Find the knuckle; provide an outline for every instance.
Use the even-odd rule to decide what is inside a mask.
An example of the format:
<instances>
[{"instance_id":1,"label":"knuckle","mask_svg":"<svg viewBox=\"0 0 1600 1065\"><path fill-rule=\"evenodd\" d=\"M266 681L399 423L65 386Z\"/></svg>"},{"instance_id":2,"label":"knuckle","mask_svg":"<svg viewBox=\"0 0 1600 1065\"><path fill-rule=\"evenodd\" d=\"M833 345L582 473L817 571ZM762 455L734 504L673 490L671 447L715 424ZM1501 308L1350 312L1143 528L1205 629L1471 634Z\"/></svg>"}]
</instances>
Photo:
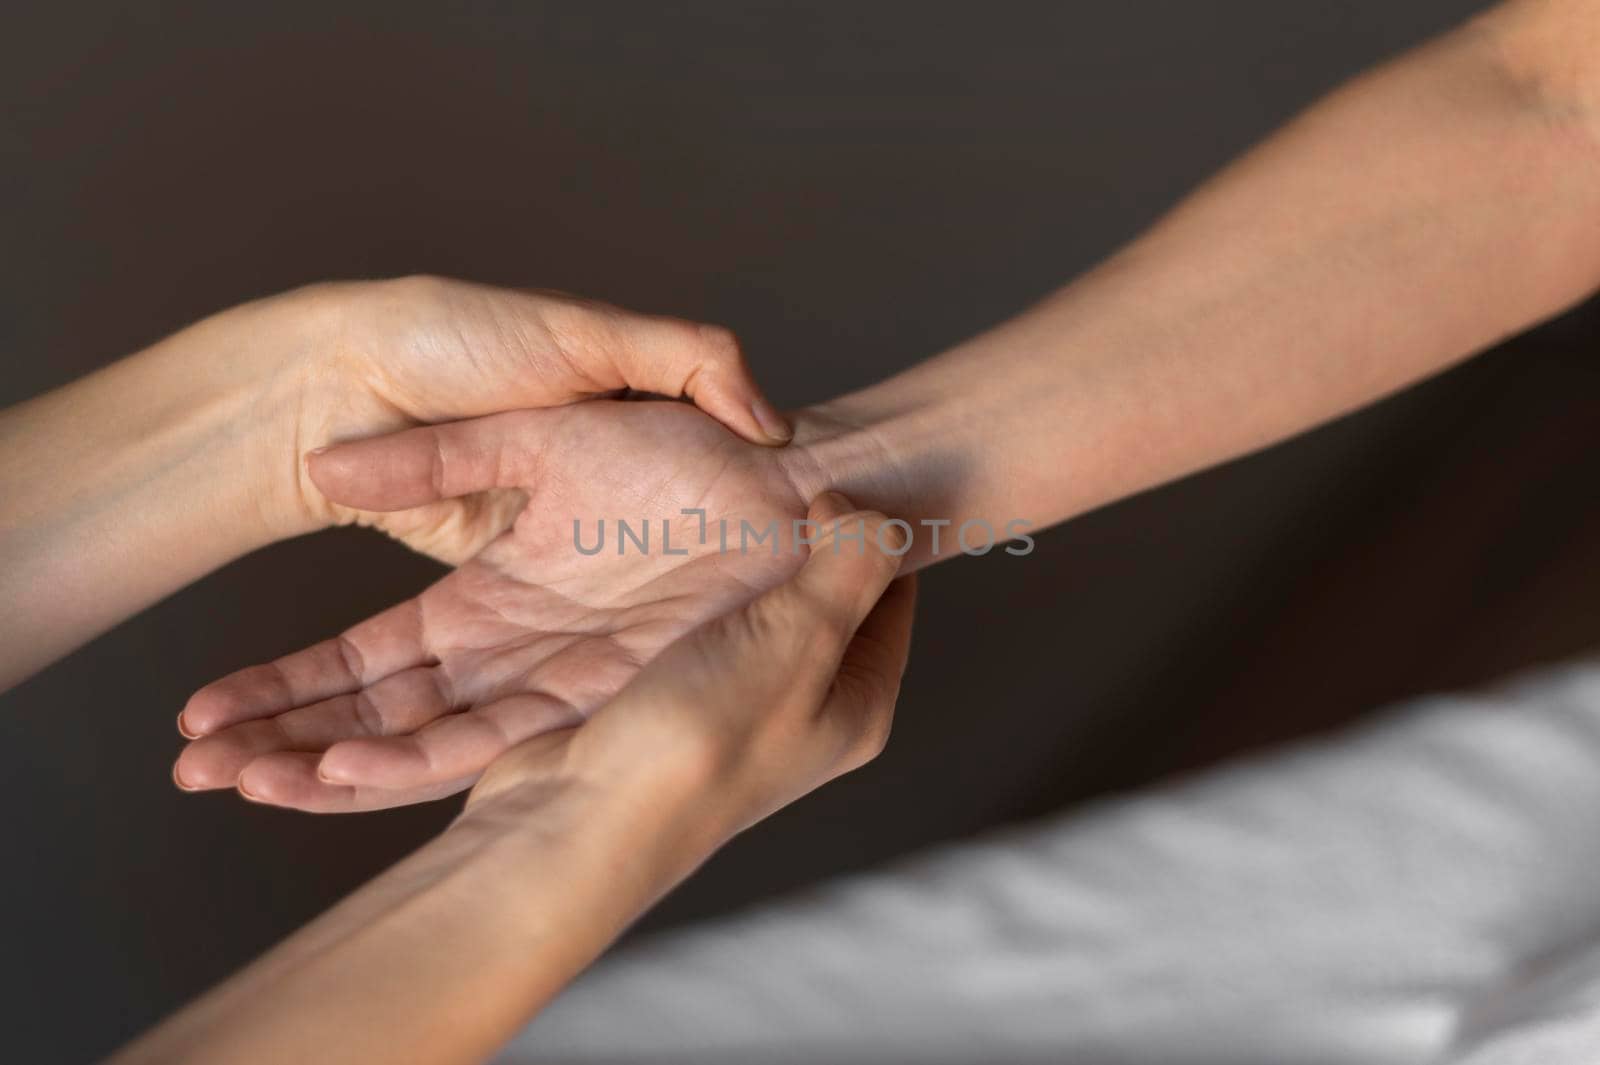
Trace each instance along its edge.
<instances>
[{"instance_id":1,"label":"knuckle","mask_svg":"<svg viewBox=\"0 0 1600 1065\"><path fill-rule=\"evenodd\" d=\"M817 653L838 653L851 640L855 627L854 619L845 612L832 605L824 604L810 616L807 632L810 650Z\"/></svg>"},{"instance_id":2,"label":"knuckle","mask_svg":"<svg viewBox=\"0 0 1600 1065\"><path fill-rule=\"evenodd\" d=\"M356 693L352 702L352 712L359 728L367 735L377 737L388 735L388 726L383 713L368 691L364 690Z\"/></svg>"},{"instance_id":3,"label":"knuckle","mask_svg":"<svg viewBox=\"0 0 1600 1065\"><path fill-rule=\"evenodd\" d=\"M610 309L600 304L590 303L569 297L541 294L534 297L536 314L539 322L552 342L567 351L581 350L604 338L604 334L610 327Z\"/></svg>"},{"instance_id":4,"label":"knuckle","mask_svg":"<svg viewBox=\"0 0 1600 1065\"><path fill-rule=\"evenodd\" d=\"M695 339L708 361L721 364L738 364L743 360L742 349L736 334L729 328L721 325L708 323L689 323Z\"/></svg>"},{"instance_id":5,"label":"knuckle","mask_svg":"<svg viewBox=\"0 0 1600 1065\"><path fill-rule=\"evenodd\" d=\"M752 644L775 650L799 650L808 646L817 630L810 616L813 612L805 603L795 603L792 597L775 597L758 601L758 608L748 612L747 619Z\"/></svg>"},{"instance_id":6,"label":"knuckle","mask_svg":"<svg viewBox=\"0 0 1600 1065\"><path fill-rule=\"evenodd\" d=\"M863 655L861 661L846 664L840 671L839 684L848 686L853 699L867 715L891 714L898 699L901 677L889 663L889 656L881 644L858 635L857 646L880 652L871 656Z\"/></svg>"},{"instance_id":7,"label":"knuckle","mask_svg":"<svg viewBox=\"0 0 1600 1065\"><path fill-rule=\"evenodd\" d=\"M888 712L867 714L849 726L836 765L836 774L841 775L857 770L878 758L886 748L891 730L891 717Z\"/></svg>"},{"instance_id":8,"label":"knuckle","mask_svg":"<svg viewBox=\"0 0 1600 1065\"><path fill-rule=\"evenodd\" d=\"M786 668L801 668L803 664L825 659L838 654L850 638L850 619L831 604L824 602L807 592L797 589L792 594L761 601L758 609L748 612L753 646L760 646Z\"/></svg>"},{"instance_id":9,"label":"knuckle","mask_svg":"<svg viewBox=\"0 0 1600 1065\"><path fill-rule=\"evenodd\" d=\"M391 279L387 284L397 297L416 302L429 302L442 298L452 284L450 280L439 275L428 273L413 273Z\"/></svg>"},{"instance_id":10,"label":"knuckle","mask_svg":"<svg viewBox=\"0 0 1600 1065\"><path fill-rule=\"evenodd\" d=\"M885 584L898 572L901 562L901 556L893 553L885 547L899 550L902 542L885 538L882 546L876 538L878 534L876 529L871 535L874 537L870 549L862 553L868 558L867 567L869 573L880 582Z\"/></svg>"},{"instance_id":11,"label":"knuckle","mask_svg":"<svg viewBox=\"0 0 1600 1065\"><path fill-rule=\"evenodd\" d=\"M867 715L858 734L854 748L857 767L867 764L881 755L887 746L892 726L892 718L886 710L881 712L875 711Z\"/></svg>"}]
</instances>

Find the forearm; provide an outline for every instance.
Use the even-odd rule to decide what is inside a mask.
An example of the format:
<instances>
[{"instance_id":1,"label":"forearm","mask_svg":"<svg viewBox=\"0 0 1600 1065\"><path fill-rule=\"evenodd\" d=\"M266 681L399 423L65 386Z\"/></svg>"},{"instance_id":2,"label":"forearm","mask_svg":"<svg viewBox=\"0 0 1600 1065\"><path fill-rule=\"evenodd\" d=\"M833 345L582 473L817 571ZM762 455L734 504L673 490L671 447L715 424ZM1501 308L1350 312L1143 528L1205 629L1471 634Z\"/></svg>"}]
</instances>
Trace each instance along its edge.
<instances>
[{"instance_id":1,"label":"forearm","mask_svg":"<svg viewBox=\"0 0 1600 1065\"><path fill-rule=\"evenodd\" d=\"M832 550L820 541L791 579L739 608L688 632L647 665L629 685L576 728L541 734L501 754L483 773L455 826L122 1053L121 1064L302 1061L439 1065L482 1061L600 952L624 926L734 834L875 755L883 747L910 645L915 582L894 582L899 563L889 552ZM880 539L884 519L828 494L812 502L807 515L819 528L859 525L864 542Z\"/></svg>"},{"instance_id":2,"label":"forearm","mask_svg":"<svg viewBox=\"0 0 1600 1065\"><path fill-rule=\"evenodd\" d=\"M276 321L270 330L255 320L279 313L268 301L206 320L71 385L0 412L0 599L7 607L0 615L0 690L112 625L212 569L282 534L283 493L267 487L293 484L278 468L296 461L290 441L278 439L300 394L299 354Z\"/></svg>"},{"instance_id":3,"label":"forearm","mask_svg":"<svg viewBox=\"0 0 1600 1065\"><path fill-rule=\"evenodd\" d=\"M1600 281L1600 159L1593 115L1575 80L1541 79L1538 66L1561 67L1551 47L1526 43L1548 22L1544 7L1533 5L1476 22L1335 92L1206 185L1114 258L1025 314L883 384L820 407L803 440L831 483L882 510L908 518L985 519L998 529L1015 517L1041 526L1281 439L1406 385L1580 300ZM1550 6L1600 21L1600 5L1557 4Z\"/></svg>"},{"instance_id":4,"label":"forearm","mask_svg":"<svg viewBox=\"0 0 1600 1065\"><path fill-rule=\"evenodd\" d=\"M776 446L789 435L756 386L730 333L679 319L638 315L605 304L420 276L386 281L318 284L222 312L82 381L0 413L0 599L8 608L0 624L0 688L223 562L269 541L340 523L368 523L451 565L469 558L511 524L522 502L509 492L380 515L334 506L311 486L301 461L313 448L417 425L522 408L561 405L627 388L688 398L747 441Z\"/></svg>"},{"instance_id":5,"label":"forearm","mask_svg":"<svg viewBox=\"0 0 1600 1065\"><path fill-rule=\"evenodd\" d=\"M664 782L658 766L640 762L628 781L598 780L569 772L557 737L550 737L550 751L522 782L471 810L457 825L122 1052L120 1063L328 1061L379 1065L401 1059L421 1065L476 1062L486 1059L662 893L693 869L717 841L705 832L704 794Z\"/></svg>"}]
</instances>

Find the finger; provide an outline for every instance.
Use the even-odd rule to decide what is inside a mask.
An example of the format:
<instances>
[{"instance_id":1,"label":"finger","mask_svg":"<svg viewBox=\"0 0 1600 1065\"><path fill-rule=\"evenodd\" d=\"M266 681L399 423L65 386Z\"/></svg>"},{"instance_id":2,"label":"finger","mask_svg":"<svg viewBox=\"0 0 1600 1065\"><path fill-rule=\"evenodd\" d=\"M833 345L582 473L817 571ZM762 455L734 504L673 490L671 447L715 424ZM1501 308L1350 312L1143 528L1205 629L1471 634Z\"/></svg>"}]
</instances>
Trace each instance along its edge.
<instances>
[{"instance_id":1,"label":"finger","mask_svg":"<svg viewBox=\"0 0 1600 1065\"><path fill-rule=\"evenodd\" d=\"M847 647L897 571L905 534L880 513L857 510L839 493L826 493L814 502L807 517L820 530L806 563L790 581L762 595L723 622L698 629L681 651L670 651L648 667L630 691L645 692L653 681L677 689L685 682L707 684L725 697L735 691L741 699L760 701L772 698L779 689L794 688L818 704L829 690ZM715 664L710 674L684 668L684 660Z\"/></svg>"},{"instance_id":2,"label":"finger","mask_svg":"<svg viewBox=\"0 0 1600 1065\"><path fill-rule=\"evenodd\" d=\"M364 812L436 800L464 790L474 782L476 776L415 788L391 790L330 784L317 776L318 754L298 752L277 752L256 759L239 775L238 788L240 795L253 802L315 813L343 813Z\"/></svg>"},{"instance_id":3,"label":"finger","mask_svg":"<svg viewBox=\"0 0 1600 1065\"><path fill-rule=\"evenodd\" d=\"M266 664L248 667L203 687L192 696L178 718L179 731L191 739L211 734L228 726L303 706L339 695L354 692L396 671L424 663L427 654L423 639L422 615L419 600L412 599L386 610L332 638Z\"/></svg>"},{"instance_id":4,"label":"finger","mask_svg":"<svg viewBox=\"0 0 1600 1065\"><path fill-rule=\"evenodd\" d=\"M813 724L816 712L833 710L828 701L836 695L836 677L847 654L852 655L852 670L888 670L904 658L904 636L897 629L906 625L911 587L904 585L863 637L861 630L895 575L907 539L904 530L876 512L854 510L846 498L831 492L813 502L808 518L822 530L804 565L792 579L723 618L701 627L650 663L618 697L595 714L590 724L576 731L574 743L605 763L625 765L653 746L671 747L678 729L666 715L666 732L643 735L657 717L648 712L651 705L696 707L704 721L720 715L730 737L748 731L737 721L785 705ZM860 764L861 730L834 731L846 763Z\"/></svg>"},{"instance_id":5,"label":"finger","mask_svg":"<svg viewBox=\"0 0 1600 1065\"><path fill-rule=\"evenodd\" d=\"M624 347L618 357L628 388L688 398L708 414L754 444L783 445L793 437L793 429L760 390L734 333L720 326L665 320L664 325L634 333L633 343Z\"/></svg>"},{"instance_id":6,"label":"finger","mask_svg":"<svg viewBox=\"0 0 1600 1065\"><path fill-rule=\"evenodd\" d=\"M864 762L876 756L886 743L909 654L917 594L915 575L896 579L857 630L842 659L830 693L824 706L824 712L838 721Z\"/></svg>"},{"instance_id":7,"label":"finger","mask_svg":"<svg viewBox=\"0 0 1600 1065\"><path fill-rule=\"evenodd\" d=\"M517 744L542 733L573 726L585 720L583 713L567 701L545 693L519 693L434 722L411 735L349 740L332 747L325 754L318 770L321 778L331 783L391 789L430 786L479 773L498 756Z\"/></svg>"},{"instance_id":8,"label":"finger","mask_svg":"<svg viewBox=\"0 0 1600 1065\"><path fill-rule=\"evenodd\" d=\"M726 328L673 318L641 315L594 302L566 299L541 306L541 316L566 358L603 390L626 388L691 399L698 407L750 442L765 445L781 445L793 438L792 428L765 396L753 376L735 334Z\"/></svg>"},{"instance_id":9,"label":"finger","mask_svg":"<svg viewBox=\"0 0 1600 1065\"><path fill-rule=\"evenodd\" d=\"M771 591L751 605L754 609L778 611L801 618L830 649L825 672L830 678L850 640L897 573L907 539L904 530L876 511L855 511L849 501L837 492L825 493L812 503L808 518L821 529L804 566L790 582Z\"/></svg>"},{"instance_id":10,"label":"finger","mask_svg":"<svg viewBox=\"0 0 1600 1065\"><path fill-rule=\"evenodd\" d=\"M456 707L446 672L436 667L416 667L393 674L357 692L341 695L258 720L243 722L193 741L181 752L174 768L174 780L186 790L234 787L243 769L258 757L279 751L324 752L338 743L360 737L383 736L414 731L450 712Z\"/></svg>"},{"instance_id":11,"label":"finger","mask_svg":"<svg viewBox=\"0 0 1600 1065\"><path fill-rule=\"evenodd\" d=\"M556 409L513 411L470 420L420 427L316 450L306 456L307 471L314 484L332 502L367 511L397 511L494 488L511 488L529 484L536 479L540 455L561 412Z\"/></svg>"}]
</instances>

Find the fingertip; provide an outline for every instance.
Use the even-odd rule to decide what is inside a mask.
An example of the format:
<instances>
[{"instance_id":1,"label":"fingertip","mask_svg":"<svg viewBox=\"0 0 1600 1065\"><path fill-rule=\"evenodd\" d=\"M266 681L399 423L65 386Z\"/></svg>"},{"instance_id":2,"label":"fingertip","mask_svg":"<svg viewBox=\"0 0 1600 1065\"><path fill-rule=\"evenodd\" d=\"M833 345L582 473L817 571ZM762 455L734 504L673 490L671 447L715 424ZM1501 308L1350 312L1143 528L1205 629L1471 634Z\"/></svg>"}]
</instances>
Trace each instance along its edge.
<instances>
[{"instance_id":1,"label":"fingertip","mask_svg":"<svg viewBox=\"0 0 1600 1065\"><path fill-rule=\"evenodd\" d=\"M303 464L306 474L318 490L331 500L338 500L345 486L349 483L351 473L345 447L341 445L325 445L307 452L303 457Z\"/></svg>"},{"instance_id":2,"label":"fingertip","mask_svg":"<svg viewBox=\"0 0 1600 1065\"><path fill-rule=\"evenodd\" d=\"M794 433L786 419L760 393L753 383L747 380L712 377L684 392L695 406L747 442L762 447L780 447L792 441Z\"/></svg>"},{"instance_id":3,"label":"fingertip","mask_svg":"<svg viewBox=\"0 0 1600 1065\"><path fill-rule=\"evenodd\" d=\"M218 728L218 722L222 717L222 707L216 707L210 684L194 693L178 713L178 733L185 739L199 739L203 736L208 736Z\"/></svg>"},{"instance_id":4,"label":"fingertip","mask_svg":"<svg viewBox=\"0 0 1600 1065\"><path fill-rule=\"evenodd\" d=\"M764 446L782 446L794 439L793 427L764 394L751 371L735 334L724 327L701 323L688 323L691 342L685 350L692 366L678 391L731 430L753 443ZM651 368L661 374L670 361Z\"/></svg>"},{"instance_id":5,"label":"fingertip","mask_svg":"<svg viewBox=\"0 0 1600 1065\"><path fill-rule=\"evenodd\" d=\"M342 740L331 745L322 754L316 765L315 775L322 783L345 786L391 787L408 782L393 780L396 754L393 739L362 737Z\"/></svg>"},{"instance_id":6,"label":"fingertip","mask_svg":"<svg viewBox=\"0 0 1600 1065\"><path fill-rule=\"evenodd\" d=\"M767 440L777 447L790 443L794 435L793 427L773 405L762 396L758 395L750 402L750 410L757 424Z\"/></svg>"},{"instance_id":7,"label":"fingertip","mask_svg":"<svg viewBox=\"0 0 1600 1065\"><path fill-rule=\"evenodd\" d=\"M893 522L881 512L870 509L859 509L842 492L831 490L822 493L812 502L807 518L822 529L823 537L813 549L835 536L843 535L856 542L861 549L850 553L859 556L866 555L865 544L876 545L877 553L896 560L905 553L908 538L902 522Z\"/></svg>"},{"instance_id":8,"label":"fingertip","mask_svg":"<svg viewBox=\"0 0 1600 1065\"><path fill-rule=\"evenodd\" d=\"M235 776L229 773L225 759L219 761L216 750L209 751L192 743L185 747L173 764L172 773L174 783L182 790L191 792L230 787L235 783Z\"/></svg>"},{"instance_id":9,"label":"fingertip","mask_svg":"<svg viewBox=\"0 0 1600 1065\"><path fill-rule=\"evenodd\" d=\"M269 754L252 761L241 770L233 783L234 790L244 799L255 804L275 806L285 806L294 793L293 786L285 786L283 766Z\"/></svg>"},{"instance_id":10,"label":"fingertip","mask_svg":"<svg viewBox=\"0 0 1600 1065\"><path fill-rule=\"evenodd\" d=\"M252 804L275 807L287 807L295 791L292 787L285 788L280 767L274 767L270 757L254 761L242 771L234 783L234 789L239 796Z\"/></svg>"},{"instance_id":11,"label":"fingertip","mask_svg":"<svg viewBox=\"0 0 1600 1065\"><path fill-rule=\"evenodd\" d=\"M305 470L312 484L329 502L365 510L388 511L403 509L430 501L436 496L428 477L438 473L429 468L437 449L431 434L433 427L420 427L387 435L323 446L304 455Z\"/></svg>"},{"instance_id":12,"label":"fingertip","mask_svg":"<svg viewBox=\"0 0 1600 1065\"><path fill-rule=\"evenodd\" d=\"M357 775L346 752L341 751L345 744L336 744L327 750L318 762L316 773L318 779L326 783L338 785L350 785L356 783Z\"/></svg>"},{"instance_id":13,"label":"fingertip","mask_svg":"<svg viewBox=\"0 0 1600 1065\"><path fill-rule=\"evenodd\" d=\"M842 492L831 490L822 493L813 500L808 512L808 519L819 524L831 523L855 510L854 505Z\"/></svg>"},{"instance_id":14,"label":"fingertip","mask_svg":"<svg viewBox=\"0 0 1600 1065\"><path fill-rule=\"evenodd\" d=\"M186 739L195 740L212 734L225 724L232 710L225 689L217 687L222 682L214 682L197 691L191 696L178 716L176 722L179 733Z\"/></svg>"},{"instance_id":15,"label":"fingertip","mask_svg":"<svg viewBox=\"0 0 1600 1065\"><path fill-rule=\"evenodd\" d=\"M821 528L821 536L811 547L811 554L793 582L812 608L834 613L850 632L868 614L898 571L905 541L902 529L877 511L857 509L841 492L825 492L814 500L808 517Z\"/></svg>"},{"instance_id":16,"label":"fingertip","mask_svg":"<svg viewBox=\"0 0 1600 1065\"><path fill-rule=\"evenodd\" d=\"M900 523L893 523L880 515L881 520L876 533L879 542L885 554L898 559L904 553L909 543L909 533Z\"/></svg>"}]
</instances>

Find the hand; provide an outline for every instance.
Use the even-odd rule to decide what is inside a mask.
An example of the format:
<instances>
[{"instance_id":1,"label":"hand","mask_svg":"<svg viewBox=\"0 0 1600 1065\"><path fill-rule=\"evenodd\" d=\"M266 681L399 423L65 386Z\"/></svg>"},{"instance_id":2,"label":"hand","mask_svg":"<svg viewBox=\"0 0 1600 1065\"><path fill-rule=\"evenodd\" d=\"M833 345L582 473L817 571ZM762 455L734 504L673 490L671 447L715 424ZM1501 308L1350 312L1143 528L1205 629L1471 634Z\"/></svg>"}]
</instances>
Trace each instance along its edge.
<instances>
[{"instance_id":1,"label":"hand","mask_svg":"<svg viewBox=\"0 0 1600 1065\"><path fill-rule=\"evenodd\" d=\"M914 592L908 578L888 586L898 561L873 547L885 519L824 495L809 514L822 527L862 528L866 542L818 543L794 580L680 638L585 724L525 741L492 764L450 829L121 1053L121 1063L318 1060L454 1063L485 1060L648 907L738 829L876 753L886 736L909 641Z\"/></svg>"},{"instance_id":2,"label":"hand","mask_svg":"<svg viewBox=\"0 0 1600 1065\"><path fill-rule=\"evenodd\" d=\"M297 457L315 447L416 426L516 409L549 407L627 389L689 399L745 439L765 446L785 443L793 433L756 386L732 334L720 327L636 314L595 302L553 294L509 290L437 278L415 277L383 282L319 285L281 296L307 324L310 365L302 374L291 443L277 455L274 467L293 472L286 533L301 533L333 523L374 526L451 565L469 558L510 524L524 501L515 491L497 489L381 514L343 505L324 497L304 476ZM282 451L296 456L293 463L282 462Z\"/></svg>"},{"instance_id":3,"label":"hand","mask_svg":"<svg viewBox=\"0 0 1600 1065\"><path fill-rule=\"evenodd\" d=\"M786 439L788 428L759 395L727 331L570 300L423 278L320 285L231 308L53 392L0 412L0 602L1 689L207 572L267 543L339 522L368 522L447 562L461 562L505 529L522 503L513 491L490 492L381 516L338 505L323 496L303 472L302 455L315 447L428 422L568 402L629 387L689 398L744 438L770 444Z\"/></svg>"},{"instance_id":4,"label":"hand","mask_svg":"<svg viewBox=\"0 0 1600 1065\"><path fill-rule=\"evenodd\" d=\"M909 648L916 593L914 575L895 580L904 535L874 511L855 511L839 493L824 493L810 507L809 519L825 531L794 578L741 607L703 624L669 646L580 729L551 733L525 742L495 760L472 791L459 825L502 813L519 802L548 803L554 783L570 777L592 781L599 790L625 787L656 809L680 811L674 822L691 825L700 842L685 849L690 867L733 834L879 754L886 742ZM866 533L861 541L836 537L859 529Z\"/></svg>"},{"instance_id":5,"label":"hand","mask_svg":"<svg viewBox=\"0 0 1600 1065\"><path fill-rule=\"evenodd\" d=\"M494 758L531 735L574 724L617 692L641 666L680 635L783 581L804 559L794 548L793 520L804 518L812 473L804 450L751 446L686 404L598 401L422 428L333 448L308 459L309 477L330 500L365 513L404 511L491 490L516 491L528 500L513 525L466 563L415 597L307 650L233 674L196 692L180 717L180 728L196 739L179 755L174 778L187 789L234 787L254 800L316 811L364 810L439 797L468 787ZM649 551L618 541L618 519L651 526ZM602 553L589 557L574 542L576 522L585 548L592 547L603 519L609 535ZM775 537L740 551L741 522ZM699 518L681 513L686 507L705 510L705 541ZM721 518L729 522L729 550L721 550Z\"/></svg>"}]
</instances>

